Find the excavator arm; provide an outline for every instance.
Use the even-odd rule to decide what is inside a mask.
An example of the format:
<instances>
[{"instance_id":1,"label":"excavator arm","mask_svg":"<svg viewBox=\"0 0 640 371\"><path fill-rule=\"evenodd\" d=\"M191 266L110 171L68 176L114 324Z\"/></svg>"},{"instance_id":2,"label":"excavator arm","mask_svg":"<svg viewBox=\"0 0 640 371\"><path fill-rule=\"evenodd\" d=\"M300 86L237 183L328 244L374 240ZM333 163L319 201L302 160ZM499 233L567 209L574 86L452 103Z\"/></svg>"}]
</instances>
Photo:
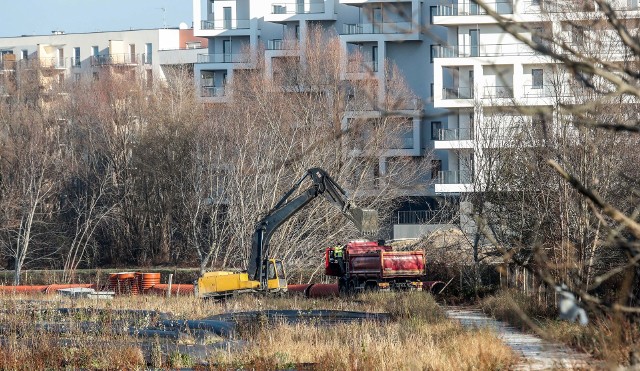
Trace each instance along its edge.
<instances>
[{"instance_id":1,"label":"excavator arm","mask_svg":"<svg viewBox=\"0 0 640 371\"><path fill-rule=\"evenodd\" d=\"M270 239L274 232L284 223L318 196L322 196L341 211L362 233L370 235L377 233L378 227L377 214L375 210L357 208L348 198L345 191L321 168L311 168L305 174L280 200L270 212L257 223L252 242L252 249L249 262L248 273L250 278L259 282L266 288L266 276L264 260L268 258L268 251ZM312 181L312 186L294 198L289 199L298 189L307 177Z\"/></svg>"}]
</instances>

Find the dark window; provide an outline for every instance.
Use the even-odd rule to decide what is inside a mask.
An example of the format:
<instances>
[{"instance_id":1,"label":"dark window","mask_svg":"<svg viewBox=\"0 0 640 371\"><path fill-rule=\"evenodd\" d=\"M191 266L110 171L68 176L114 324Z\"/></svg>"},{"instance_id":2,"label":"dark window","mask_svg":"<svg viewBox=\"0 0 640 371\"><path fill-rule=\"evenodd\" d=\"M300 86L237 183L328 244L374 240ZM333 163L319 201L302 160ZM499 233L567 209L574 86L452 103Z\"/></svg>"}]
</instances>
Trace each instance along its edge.
<instances>
[{"instance_id":1,"label":"dark window","mask_svg":"<svg viewBox=\"0 0 640 371\"><path fill-rule=\"evenodd\" d=\"M434 16L438 15L437 14L437 6L430 6L430 24L433 24L434 20Z\"/></svg>"},{"instance_id":2,"label":"dark window","mask_svg":"<svg viewBox=\"0 0 640 371\"><path fill-rule=\"evenodd\" d=\"M434 140L438 140L439 138L440 131L442 128L442 122L438 121L432 121L431 124L431 139Z\"/></svg>"},{"instance_id":3,"label":"dark window","mask_svg":"<svg viewBox=\"0 0 640 371\"><path fill-rule=\"evenodd\" d=\"M543 86L543 70L541 69L533 69L532 72L532 82L533 88L537 89L541 89Z\"/></svg>"},{"instance_id":4,"label":"dark window","mask_svg":"<svg viewBox=\"0 0 640 371\"><path fill-rule=\"evenodd\" d=\"M434 94L434 83L431 83L430 86L430 97L433 102Z\"/></svg>"}]
</instances>

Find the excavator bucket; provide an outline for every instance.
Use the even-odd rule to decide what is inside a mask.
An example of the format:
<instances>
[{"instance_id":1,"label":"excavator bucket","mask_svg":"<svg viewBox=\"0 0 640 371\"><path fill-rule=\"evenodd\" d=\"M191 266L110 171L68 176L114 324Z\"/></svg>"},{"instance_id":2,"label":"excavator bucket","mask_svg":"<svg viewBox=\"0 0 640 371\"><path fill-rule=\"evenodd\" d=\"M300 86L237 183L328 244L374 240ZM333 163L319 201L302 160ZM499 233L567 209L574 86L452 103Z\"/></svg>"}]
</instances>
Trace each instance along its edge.
<instances>
[{"instance_id":1,"label":"excavator bucket","mask_svg":"<svg viewBox=\"0 0 640 371\"><path fill-rule=\"evenodd\" d=\"M352 215L354 219L354 222L359 231L366 235L376 235L378 232L378 215L377 210L369 209L354 208L350 210Z\"/></svg>"}]
</instances>

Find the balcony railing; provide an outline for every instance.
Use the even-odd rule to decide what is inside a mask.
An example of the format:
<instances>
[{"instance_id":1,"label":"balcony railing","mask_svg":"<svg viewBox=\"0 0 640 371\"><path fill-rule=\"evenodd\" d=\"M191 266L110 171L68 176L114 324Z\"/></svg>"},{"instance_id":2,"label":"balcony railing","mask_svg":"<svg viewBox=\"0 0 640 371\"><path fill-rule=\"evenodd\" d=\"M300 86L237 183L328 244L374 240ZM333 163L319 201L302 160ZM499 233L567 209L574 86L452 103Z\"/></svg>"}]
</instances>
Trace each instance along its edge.
<instances>
[{"instance_id":1,"label":"balcony railing","mask_svg":"<svg viewBox=\"0 0 640 371\"><path fill-rule=\"evenodd\" d=\"M378 61L361 61L355 60L357 61L349 61L347 64L347 73L357 73L378 72Z\"/></svg>"},{"instance_id":2,"label":"balcony railing","mask_svg":"<svg viewBox=\"0 0 640 371\"><path fill-rule=\"evenodd\" d=\"M266 49L269 50L292 50L297 48L298 46L298 42L299 41L295 40L272 39L267 41L267 45Z\"/></svg>"},{"instance_id":3,"label":"balcony railing","mask_svg":"<svg viewBox=\"0 0 640 371\"><path fill-rule=\"evenodd\" d=\"M48 68L66 68L66 60L64 59L58 59L57 57L54 57L50 58L39 58L39 62L41 67Z\"/></svg>"},{"instance_id":4,"label":"balcony railing","mask_svg":"<svg viewBox=\"0 0 640 371\"><path fill-rule=\"evenodd\" d=\"M225 87L207 86L202 86L201 91L201 97L221 97L225 96Z\"/></svg>"},{"instance_id":5,"label":"balcony railing","mask_svg":"<svg viewBox=\"0 0 640 371\"><path fill-rule=\"evenodd\" d=\"M324 13L325 9L324 2L317 3L303 2L286 2L284 3L276 3L272 4L271 10L271 14L305 14Z\"/></svg>"},{"instance_id":6,"label":"balcony railing","mask_svg":"<svg viewBox=\"0 0 640 371\"><path fill-rule=\"evenodd\" d=\"M225 30L250 29L250 19L221 19L217 20L209 21L204 19L201 23L201 29L206 30Z\"/></svg>"},{"instance_id":7,"label":"balcony railing","mask_svg":"<svg viewBox=\"0 0 640 371\"><path fill-rule=\"evenodd\" d=\"M442 210L421 210L399 211L398 210L395 218L394 224L438 224L451 223L455 221L456 215L450 210Z\"/></svg>"},{"instance_id":8,"label":"balcony railing","mask_svg":"<svg viewBox=\"0 0 640 371\"><path fill-rule=\"evenodd\" d=\"M450 88L443 88L443 99L473 99L473 89L470 87L452 87Z\"/></svg>"},{"instance_id":9,"label":"balcony railing","mask_svg":"<svg viewBox=\"0 0 640 371\"><path fill-rule=\"evenodd\" d=\"M533 98L552 97L557 95L561 96L563 93L555 91L554 86L544 85L524 85L523 96L525 98Z\"/></svg>"},{"instance_id":10,"label":"balcony railing","mask_svg":"<svg viewBox=\"0 0 640 371\"><path fill-rule=\"evenodd\" d=\"M458 2L458 3L438 5L436 9L435 16L464 16L485 15L488 13L481 6L474 2ZM503 1L491 2L483 2L486 6L499 14L505 15L506 14L513 14L513 2L508 0Z\"/></svg>"},{"instance_id":11,"label":"balcony railing","mask_svg":"<svg viewBox=\"0 0 640 371\"><path fill-rule=\"evenodd\" d=\"M414 26L412 22L378 22L376 23L346 24L343 25L343 30L342 34L346 35L363 34L405 34L414 32Z\"/></svg>"},{"instance_id":12,"label":"balcony railing","mask_svg":"<svg viewBox=\"0 0 640 371\"><path fill-rule=\"evenodd\" d=\"M150 53L146 54L142 54L142 60L144 64L152 64L152 54Z\"/></svg>"},{"instance_id":13,"label":"balcony railing","mask_svg":"<svg viewBox=\"0 0 640 371\"><path fill-rule=\"evenodd\" d=\"M241 54L226 54L219 53L215 54L197 54L197 63L245 63L249 62L250 58L250 54L243 53Z\"/></svg>"},{"instance_id":14,"label":"balcony railing","mask_svg":"<svg viewBox=\"0 0 640 371\"><path fill-rule=\"evenodd\" d=\"M91 56L91 66L114 65L135 65L139 63L139 57L134 54L127 54L124 53L120 54L114 54Z\"/></svg>"},{"instance_id":15,"label":"balcony railing","mask_svg":"<svg viewBox=\"0 0 640 371\"><path fill-rule=\"evenodd\" d=\"M486 44L474 46L469 45L459 46L448 46L432 45L432 54L434 58L455 58L478 57L518 56L527 56L540 54L523 43L515 43L511 44Z\"/></svg>"},{"instance_id":16,"label":"balcony railing","mask_svg":"<svg viewBox=\"0 0 640 371\"><path fill-rule=\"evenodd\" d=\"M456 171L438 171L437 184L468 184L472 183L472 175L470 171L466 170L460 170Z\"/></svg>"},{"instance_id":17,"label":"balcony railing","mask_svg":"<svg viewBox=\"0 0 640 371\"><path fill-rule=\"evenodd\" d=\"M546 0L532 0L523 2L523 7L521 12L527 14L557 13L580 12L591 12L595 11L595 3L591 1L578 0L558 2ZM626 3L620 2L611 2L609 3L613 10L619 11L632 10L638 10L638 5L631 2Z\"/></svg>"},{"instance_id":18,"label":"balcony railing","mask_svg":"<svg viewBox=\"0 0 640 371\"><path fill-rule=\"evenodd\" d=\"M81 59L77 58L71 58L71 67L73 67L77 68L81 67Z\"/></svg>"},{"instance_id":19,"label":"balcony railing","mask_svg":"<svg viewBox=\"0 0 640 371\"><path fill-rule=\"evenodd\" d=\"M509 86L485 86L484 88L483 99L496 98L513 98L514 96L513 91L513 87Z\"/></svg>"},{"instance_id":20,"label":"balcony railing","mask_svg":"<svg viewBox=\"0 0 640 371\"><path fill-rule=\"evenodd\" d=\"M472 128L456 128L454 129L440 129L438 132L438 141L449 141L466 140L470 140L472 137Z\"/></svg>"}]
</instances>

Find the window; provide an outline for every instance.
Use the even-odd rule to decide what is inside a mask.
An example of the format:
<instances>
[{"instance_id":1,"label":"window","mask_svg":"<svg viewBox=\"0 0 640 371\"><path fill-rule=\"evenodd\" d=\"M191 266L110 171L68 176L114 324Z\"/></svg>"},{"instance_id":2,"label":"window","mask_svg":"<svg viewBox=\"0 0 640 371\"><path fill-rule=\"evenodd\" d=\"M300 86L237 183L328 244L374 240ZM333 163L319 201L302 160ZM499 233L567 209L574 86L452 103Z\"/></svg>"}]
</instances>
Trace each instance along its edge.
<instances>
[{"instance_id":1,"label":"window","mask_svg":"<svg viewBox=\"0 0 640 371\"><path fill-rule=\"evenodd\" d=\"M223 58L223 62L228 63L232 62L232 57L231 40L223 40L222 46Z\"/></svg>"},{"instance_id":2,"label":"window","mask_svg":"<svg viewBox=\"0 0 640 371\"><path fill-rule=\"evenodd\" d=\"M430 24L433 24L434 20L434 16L438 15L437 14L437 6L430 6Z\"/></svg>"},{"instance_id":3,"label":"window","mask_svg":"<svg viewBox=\"0 0 640 371\"><path fill-rule=\"evenodd\" d=\"M97 46L92 46L92 56L97 57L99 54L99 47Z\"/></svg>"},{"instance_id":4,"label":"window","mask_svg":"<svg viewBox=\"0 0 640 371\"><path fill-rule=\"evenodd\" d=\"M74 47L73 50L74 55L72 63L73 68L74 67L80 67L81 65L80 47Z\"/></svg>"},{"instance_id":5,"label":"window","mask_svg":"<svg viewBox=\"0 0 640 371\"><path fill-rule=\"evenodd\" d=\"M431 160L431 178L432 180L437 178L440 171L441 172L442 170L442 160Z\"/></svg>"},{"instance_id":6,"label":"window","mask_svg":"<svg viewBox=\"0 0 640 371\"><path fill-rule=\"evenodd\" d=\"M539 89L543 88L543 70L541 69L533 69L532 72L532 87L535 89Z\"/></svg>"},{"instance_id":7,"label":"window","mask_svg":"<svg viewBox=\"0 0 640 371\"><path fill-rule=\"evenodd\" d=\"M430 97L433 102L434 96L434 83L431 83L430 86Z\"/></svg>"},{"instance_id":8,"label":"window","mask_svg":"<svg viewBox=\"0 0 640 371\"><path fill-rule=\"evenodd\" d=\"M21 51L21 59L26 60L28 60L28 54L29 56L28 50L24 49L22 50Z\"/></svg>"},{"instance_id":9,"label":"window","mask_svg":"<svg viewBox=\"0 0 640 371\"><path fill-rule=\"evenodd\" d=\"M93 72L93 77L94 81L98 81L99 79L99 73L97 72Z\"/></svg>"},{"instance_id":10,"label":"window","mask_svg":"<svg viewBox=\"0 0 640 371\"><path fill-rule=\"evenodd\" d=\"M440 135L440 132L442 128L442 122L438 121L432 121L431 124L431 139L434 140L438 140Z\"/></svg>"},{"instance_id":11,"label":"window","mask_svg":"<svg viewBox=\"0 0 640 371\"><path fill-rule=\"evenodd\" d=\"M147 64L151 64L152 62L152 49L153 51L152 43L146 43L145 46L145 58L144 63Z\"/></svg>"}]
</instances>

